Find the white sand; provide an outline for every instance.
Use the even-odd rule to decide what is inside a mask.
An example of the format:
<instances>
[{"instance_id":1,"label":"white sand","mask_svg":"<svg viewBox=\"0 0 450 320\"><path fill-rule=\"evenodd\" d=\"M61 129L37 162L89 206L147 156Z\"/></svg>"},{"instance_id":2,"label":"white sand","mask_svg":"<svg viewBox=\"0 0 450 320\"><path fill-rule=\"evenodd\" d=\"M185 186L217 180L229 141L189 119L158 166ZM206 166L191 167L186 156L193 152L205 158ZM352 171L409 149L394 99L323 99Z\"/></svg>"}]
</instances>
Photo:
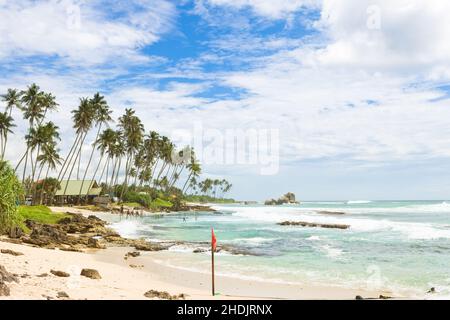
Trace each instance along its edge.
<instances>
[{"instance_id":1,"label":"white sand","mask_svg":"<svg viewBox=\"0 0 450 320\"><path fill-rule=\"evenodd\" d=\"M5 254L0 254L0 263L11 273L28 276L20 279L18 284L14 283L8 284L11 290L11 296L0 298L13 299L45 299L49 297L56 298L58 291L64 291L73 299L146 299L143 294L149 290L166 291L173 295L184 293L188 295L188 299L272 299L276 298L287 299L353 299L357 294L367 297L377 297L382 292L368 292L329 287L318 287L278 284L223 277L216 277L216 287L220 295L212 297L210 291L210 275L176 269L160 265L154 261L168 259L172 253L165 252L151 253L143 252L141 257L124 259L125 254L132 250L128 248L112 248L85 253L69 252L30 247L30 246L0 242L0 249L9 249L23 253L22 257ZM102 280L93 280L79 275L82 268L90 268L98 270L102 277ZM56 277L50 273L51 269L68 272L72 275L67 278ZM43 273L48 273L48 277L37 277ZM129 265L138 266L134 268Z\"/></svg>"}]
</instances>

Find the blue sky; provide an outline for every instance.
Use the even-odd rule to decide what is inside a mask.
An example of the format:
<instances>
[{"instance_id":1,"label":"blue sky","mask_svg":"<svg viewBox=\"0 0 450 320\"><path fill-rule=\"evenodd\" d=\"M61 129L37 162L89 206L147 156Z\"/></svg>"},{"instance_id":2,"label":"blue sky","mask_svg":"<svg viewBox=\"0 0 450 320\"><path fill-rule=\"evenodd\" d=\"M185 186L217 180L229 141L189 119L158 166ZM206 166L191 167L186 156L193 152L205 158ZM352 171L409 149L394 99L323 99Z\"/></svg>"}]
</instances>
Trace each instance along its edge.
<instances>
[{"instance_id":1,"label":"blue sky","mask_svg":"<svg viewBox=\"0 0 450 320\"><path fill-rule=\"evenodd\" d=\"M99 91L105 95L117 118L126 107L132 106L144 121L147 130L157 130L174 137L179 129L192 132L195 125L201 124L205 130L274 129L279 131L279 171L271 175L261 175L260 166L253 164L204 164L205 176L227 178L234 183L233 197L264 200L292 190L301 199L449 199L450 115L450 23L446 17L450 4L442 1L332 0L180 0L86 1L78 0L18 1L0 0L0 89L3 93L9 87L23 88L34 81L57 96L61 112L50 115L61 127L65 136L72 136L68 112L76 106L79 98ZM25 124L19 120L14 138L19 143L25 130ZM15 159L23 150L19 147L8 149L8 158Z\"/></svg>"}]
</instances>

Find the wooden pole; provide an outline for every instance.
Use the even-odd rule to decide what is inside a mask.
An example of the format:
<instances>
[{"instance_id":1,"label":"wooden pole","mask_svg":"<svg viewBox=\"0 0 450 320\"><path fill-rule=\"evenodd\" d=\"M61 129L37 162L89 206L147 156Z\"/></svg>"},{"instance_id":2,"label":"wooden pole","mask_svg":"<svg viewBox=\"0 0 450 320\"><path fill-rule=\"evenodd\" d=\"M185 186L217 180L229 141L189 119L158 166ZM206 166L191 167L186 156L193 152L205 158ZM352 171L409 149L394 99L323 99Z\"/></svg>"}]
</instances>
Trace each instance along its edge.
<instances>
[{"instance_id":1,"label":"wooden pole","mask_svg":"<svg viewBox=\"0 0 450 320\"><path fill-rule=\"evenodd\" d=\"M212 296L215 296L215 281L214 268L215 270L214 263L214 252L215 250L213 242L211 242L211 248L212 266Z\"/></svg>"}]
</instances>

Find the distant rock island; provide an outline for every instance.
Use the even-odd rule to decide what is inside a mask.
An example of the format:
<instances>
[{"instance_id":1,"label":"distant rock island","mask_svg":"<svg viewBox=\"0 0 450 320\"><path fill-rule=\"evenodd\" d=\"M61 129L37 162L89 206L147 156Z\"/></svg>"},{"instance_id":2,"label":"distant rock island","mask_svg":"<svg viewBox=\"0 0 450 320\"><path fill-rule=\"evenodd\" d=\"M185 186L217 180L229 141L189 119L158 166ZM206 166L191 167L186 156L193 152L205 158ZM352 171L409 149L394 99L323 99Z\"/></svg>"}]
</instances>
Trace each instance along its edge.
<instances>
[{"instance_id":1,"label":"distant rock island","mask_svg":"<svg viewBox=\"0 0 450 320\"><path fill-rule=\"evenodd\" d=\"M277 200L276 199L272 199L265 201L265 205L274 205L293 204L300 204L298 203L300 202L296 201L296 197L294 193L288 192Z\"/></svg>"}]
</instances>

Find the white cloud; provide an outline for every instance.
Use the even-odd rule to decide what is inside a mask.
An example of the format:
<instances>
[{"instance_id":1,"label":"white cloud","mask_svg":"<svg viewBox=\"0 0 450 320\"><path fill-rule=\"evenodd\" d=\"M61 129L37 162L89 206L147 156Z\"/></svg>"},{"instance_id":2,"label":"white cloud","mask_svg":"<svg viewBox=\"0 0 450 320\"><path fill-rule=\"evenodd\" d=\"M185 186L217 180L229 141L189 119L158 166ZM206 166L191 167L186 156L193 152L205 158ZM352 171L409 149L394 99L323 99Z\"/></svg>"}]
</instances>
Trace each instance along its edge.
<instances>
[{"instance_id":1,"label":"white cloud","mask_svg":"<svg viewBox=\"0 0 450 320\"><path fill-rule=\"evenodd\" d=\"M272 19L283 19L288 18L292 14L304 8L316 7L320 2L320 0L279 0L275 1L271 0L206 0L206 2L212 5L238 9L249 8L253 10L258 15Z\"/></svg>"},{"instance_id":2,"label":"white cloud","mask_svg":"<svg viewBox=\"0 0 450 320\"><path fill-rule=\"evenodd\" d=\"M150 1L134 1L139 4L137 12L126 9L114 14L118 16L113 19L106 14L110 8L108 3L103 1L76 1L64 0L40 1L23 0L19 1L7 1L0 4L0 59L33 55L56 56L80 64L91 64L108 62L112 59L125 59L141 61L146 59L137 52L139 48L153 43L159 39L160 35L169 30L175 11L174 6L169 2L164 0ZM133 8L131 1L128 8Z\"/></svg>"}]
</instances>

